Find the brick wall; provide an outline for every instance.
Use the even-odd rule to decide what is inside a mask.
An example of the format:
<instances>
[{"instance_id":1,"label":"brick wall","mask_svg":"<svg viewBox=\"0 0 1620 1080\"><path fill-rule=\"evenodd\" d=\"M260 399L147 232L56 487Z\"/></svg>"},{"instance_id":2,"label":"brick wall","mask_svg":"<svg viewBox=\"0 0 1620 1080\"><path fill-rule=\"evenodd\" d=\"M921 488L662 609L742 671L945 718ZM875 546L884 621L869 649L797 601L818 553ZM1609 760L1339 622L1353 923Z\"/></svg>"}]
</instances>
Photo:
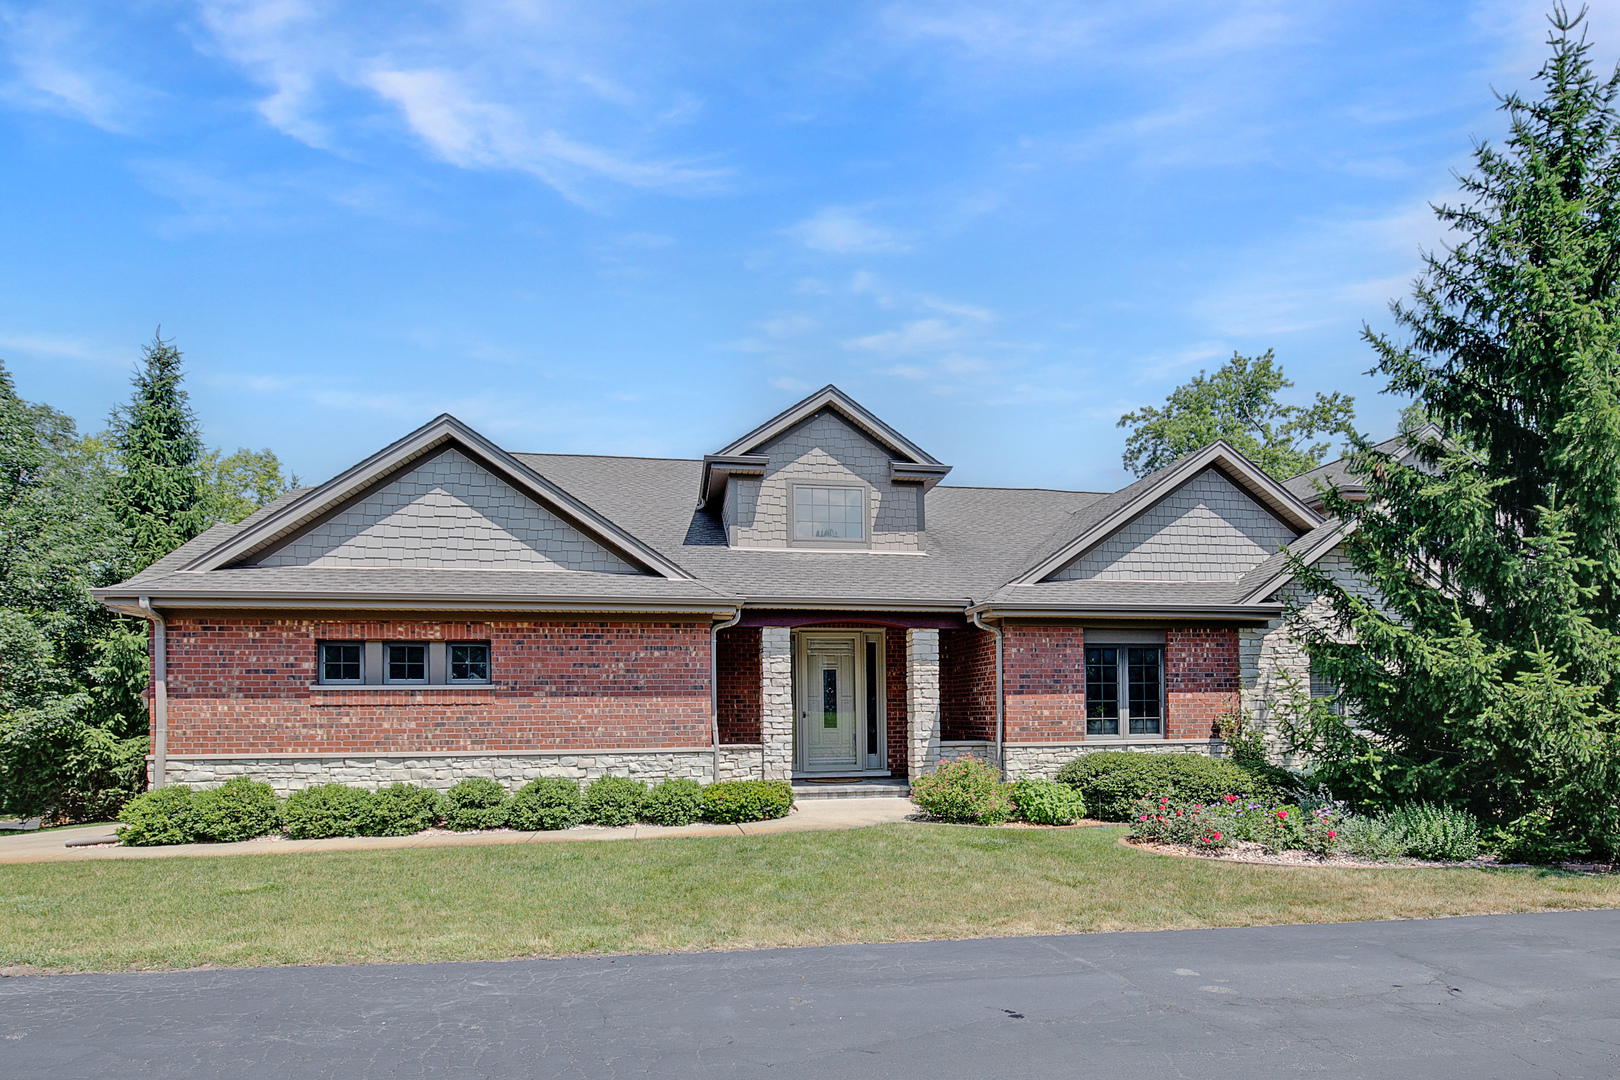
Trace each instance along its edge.
<instances>
[{"instance_id":1,"label":"brick wall","mask_svg":"<svg viewBox=\"0 0 1620 1080\"><path fill-rule=\"evenodd\" d=\"M708 746L709 742L708 626L698 623L539 621L446 622L176 617L168 620L169 753L173 754L384 753L435 751ZM493 684L487 688L358 689L314 688L317 641L322 640L489 640Z\"/></svg>"},{"instance_id":2,"label":"brick wall","mask_svg":"<svg viewBox=\"0 0 1620 1080\"><path fill-rule=\"evenodd\" d=\"M907 730L908 700L907 691L906 634L904 630L890 628L885 634L886 752L886 764L892 774L906 776L908 759Z\"/></svg>"},{"instance_id":3,"label":"brick wall","mask_svg":"<svg viewBox=\"0 0 1620 1080\"><path fill-rule=\"evenodd\" d=\"M756 743L761 742L761 689L760 630L756 627L734 627L719 632L717 656L720 741L725 744Z\"/></svg>"},{"instance_id":4,"label":"brick wall","mask_svg":"<svg viewBox=\"0 0 1620 1080\"><path fill-rule=\"evenodd\" d=\"M1074 626L1009 626L1004 631L1005 736L1009 743L1078 742L1085 736L1084 699L1085 682L1083 630Z\"/></svg>"},{"instance_id":5,"label":"brick wall","mask_svg":"<svg viewBox=\"0 0 1620 1080\"><path fill-rule=\"evenodd\" d=\"M1171 738L1208 738L1215 734L1221 715L1238 707L1240 686L1239 678L1238 631L1231 627L1172 629L1166 632L1165 669L1167 708L1167 735Z\"/></svg>"},{"instance_id":6,"label":"brick wall","mask_svg":"<svg viewBox=\"0 0 1620 1080\"><path fill-rule=\"evenodd\" d=\"M941 631L941 739L947 741L995 738L995 640L993 634L975 629Z\"/></svg>"}]
</instances>

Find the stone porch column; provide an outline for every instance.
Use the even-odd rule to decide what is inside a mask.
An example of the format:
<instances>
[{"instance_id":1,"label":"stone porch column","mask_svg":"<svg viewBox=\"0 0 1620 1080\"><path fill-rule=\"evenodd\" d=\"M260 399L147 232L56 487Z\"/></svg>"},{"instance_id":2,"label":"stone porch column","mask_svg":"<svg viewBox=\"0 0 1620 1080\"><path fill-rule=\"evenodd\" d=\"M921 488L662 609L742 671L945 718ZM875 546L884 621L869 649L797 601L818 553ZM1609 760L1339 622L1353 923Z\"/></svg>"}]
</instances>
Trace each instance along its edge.
<instances>
[{"instance_id":1,"label":"stone porch column","mask_svg":"<svg viewBox=\"0 0 1620 1080\"><path fill-rule=\"evenodd\" d=\"M932 770L938 765L940 752L940 662L939 631L935 629L908 629L906 638L907 654L907 773L912 778Z\"/></svg>"},{"instance_id":2,"label":"stone porch column","mask_svg":"<svg viewBox=\"0 0 1620 1080\"><path fill-rule=\"evenodd\" d=\"M792 679L792 636L790 627L761 627L760 649L761 700L762 778L768 780L790 780L793 756L794 702Z\"/></svg>"}]
</instances>

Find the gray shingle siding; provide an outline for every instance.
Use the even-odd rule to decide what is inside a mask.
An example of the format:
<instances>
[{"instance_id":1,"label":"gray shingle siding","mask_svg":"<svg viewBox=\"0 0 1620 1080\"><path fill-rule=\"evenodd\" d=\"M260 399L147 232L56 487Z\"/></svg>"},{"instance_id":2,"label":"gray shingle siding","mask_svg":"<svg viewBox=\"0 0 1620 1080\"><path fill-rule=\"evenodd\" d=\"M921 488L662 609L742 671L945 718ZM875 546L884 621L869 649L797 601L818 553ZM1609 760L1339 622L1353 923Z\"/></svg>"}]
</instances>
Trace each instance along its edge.
<instances>
[{"instance_id":1,"label":"gray shingle siding","mask_svg":"<svg viewBox=\"0 0 1620 1080\"><path fill-rule=\"evenodd\" d=\"M918 525L918 484L894 484L890 479L890 452L843 420L837 413L826 409L753 451L770 456L770 463L762 480L735 479L728 488L724 520L733 544L739 547L789 547L791 522L790 487L794 482L818 482L860 486L867 491L867 525L874 550L917 550L921 547Z\"/></svg>"},{"instance_id":2,"label":"gray shingle siding","mask_svg":"<svg viewBox=\"0 0 1620 1080\"><path fill-rule=\"evenodd\" d=\"M455 449L449 449L411 468L354 505L256 561L259 567L453 568L457 569L583 571L602 573L637 573L635 568Z\"/></svg>"},{"instance_id":3,"label":"gray shingle siding","mask_svg":"<svg viewBox=\"0 0 1620 1080\"><path fill-rule=\"evenodd\" d=\"M1097 579L1109 580L1230 581L1264 563L1272 554L1295 539L1295 533L1218 472L1212 469L1200 473L1094 548L1047 579L1054 581Z\"/></svg>"}]
</instances>

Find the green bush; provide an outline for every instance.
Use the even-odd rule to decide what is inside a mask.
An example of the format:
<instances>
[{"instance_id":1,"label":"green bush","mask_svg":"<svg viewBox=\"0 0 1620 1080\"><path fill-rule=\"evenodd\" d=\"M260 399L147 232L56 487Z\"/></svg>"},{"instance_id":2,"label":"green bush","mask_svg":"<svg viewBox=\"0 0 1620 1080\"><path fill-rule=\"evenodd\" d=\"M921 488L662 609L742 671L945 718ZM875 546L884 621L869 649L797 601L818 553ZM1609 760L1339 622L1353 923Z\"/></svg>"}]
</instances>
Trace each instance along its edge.
<instances>
[{"instance_id":1,"label":"green bush","mask_svg":"<svg viewBox=\"0 0 1620 1080\"><path fill-rule=\"evenodd\" d=\"M1443 861L1469 860L1478 857L1480 845L1480 832L1477 820L1465 810L1424 803L1399 808L1386 816L1385 822L1396 836L1402 853L1415 858Z\"/></svg>"},{"instance_id":2,"label":"green bush","mask_svg":"<svg viewBox=\"0 0 1620 1080\"><path fill-rule=\"evenodd\" d=\"M702 786L693 780L685 778L672 778L655 785L647 795L642 807L641 816L643 820L655 825L672 826L687 825L701 817L703 807Z\"/></svg>"},{"instance_id":3,"label":"green bush","mask_svg":"<svg viewBox=\"0 0 1620 1080\"><path fill-rule=\"evenodd\" d=\"M622 826L631 824L639 819L643 803L647 796L647 788L643 782L623 777L603 776L591 782L585 789L583 800L584 815L587 823L604 826Z\"/></svg>"},{"instance_id":4,"label":"green bush","mask_svg":"<svg viewBox=\"0 0 1620 1080\"><path fill-rule=\"evenodd\" d=\"M193 793L187 785L168 785L135 796L125 803L118 814L122 823L114 832L125 845L138 846L192 843L196 836L193 808Z\"/></svg>"},{"instance_id":5,"label":"green bush","mask_svg":"<svg viewBox=\"0 0 1620 1080\"><path fill-rule=\"evenodd\" d=\"M567 829L583 821L583 805L579 786L575 781L561 778L541 778L530 781L517 791L508 807L508 824L514 828L527 831Z\"/></svg>"},{"instance_id":6,"label":"green bush","mask_svg":"<svg viewBox=\"0 0 1620 1080\"><path fill-rule=\"evenodd\" d=\"M1107 751L1083 754L1063 765L1055 778L1080 792L1092 817L1106 821L1128 821L1137 800L1150 795L1170 797L1173 801L1212 804L1228 793L1244 800L1268 802L1286 801L1288 795L1266 780L1233 763L1193 753L1153 753L1118 751Z\"/></svg>"},{"instance_id":7,"label":"green bush","mask_svg":"<svg viewBox=\"0 0 1620 1080\"><path fill-rule=\"evenodd\" d=\"M285 832L291 839L313 839L362 835L366 832L372 816L373 797L370 792L336 783L327 783L291 792L282 808Z\"/></svg>"},{"instance_id":8,"label":"green bush","mask_svg":"<svg viewBox=\"0 0 1620 1080\"><path fill-rule=\"evenodd\" d=\"M1491 851L1503 862L1545 865L1579 860L1588 855L1591 846L1588 840L1591 832L1570 829L1549 810L1544 809L1530 812L1495 830L1490 839Z\"/></svg>"},{"instance_id":9,"label":"green bush","mask_svg":"<svg viewBox=\"0 0 1620 1080\"><path fill-rule=\"evenodd\" d=\"M445 797L433 789L401 782L386 786L371 793L368 817L364 825L364 835L381 836L410 835L435 826L444 818L447 808Z\"/></svg>"},{"instance_id":10,"label":"green bush","mask_svg":"<svg viewBox=\"0 0 1620 1080\"><path fill-rule=\"evenodd\" d=\"M1391 827L1386 819L1376 816L1353 815L1344 820L1341 833L1345 850L1352 854L1365 859L1384 860L1395 858L1403 854L1400 835Z\"/></svg>"},{"instance_id":11,"label":"green bush","mask_svg":"<svg viewBox=\"0 0 1620 1080\"><path fill-rule=\"evenodd\" d=\"M269 784L240 775L215 788L196 793L191 802L193 825L197 840L216 842L234 842L248 840L280 830L282 818L280 801Z\"/></svg>"},{"instance_id":12,"label":"green bush","mask_svg":"<svg viewBox=\"0 0 1620 1080\"><path fill-rule=\"evenodd\" d=\"M1066 825L1074 823L1085 815L1084 799L1077 790L1065 784L1036 779L1024 779L1010 785L1010 795L1019 819L1035 824L1046 825Z\"/></svg>"},{"instance_id":13,"label":"green bush","mask_svg":"<svg viewBox=\"0 0 1620 1080\"><path fill-rule=\"evenodd\" d=\"M509 798L504 788L494 780L482 777L469 777L453 785L446 794L448 805L445 820L448 828L461 831L498 828L506 824Z\"/></svg>"},{"instance_id":14,"label":"green bush","mask_svg":"<svg viewBox=\"0 0 1620 1080\"><path fill-rule=\"evenodd\" d=\"M792 808L793 798L790 783L783 781L748 780L744 781L724 781L708 785L702 791L703 818L711 822L725 824L758 821L785 817Z\"/></svg>"},{"instance_id":15,"label":"green bush","mask_svg":"<svg viewBox=\"0 0 1620 1080\"><path fill-rule=\"evenodd\" d=\"M911 800L930 817L947 823L993 825L1012 818L1015 811L1008 789L1012 786L1002 784L997 769L975 758L959 758L938 767L935 772L917 777L911 783Z\"/></svg>"}]
</instances>

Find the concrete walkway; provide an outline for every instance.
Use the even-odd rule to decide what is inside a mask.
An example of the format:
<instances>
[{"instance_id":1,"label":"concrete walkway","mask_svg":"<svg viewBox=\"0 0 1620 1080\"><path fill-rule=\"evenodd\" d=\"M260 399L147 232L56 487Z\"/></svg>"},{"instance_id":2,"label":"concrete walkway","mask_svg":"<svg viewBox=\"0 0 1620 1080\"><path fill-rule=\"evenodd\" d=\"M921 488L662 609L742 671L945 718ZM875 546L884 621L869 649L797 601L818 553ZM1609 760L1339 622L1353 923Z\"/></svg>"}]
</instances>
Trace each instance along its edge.
<instances>
[{"instance_id":1,"label":"concrete walkway","mask_svg":"<svg viewBox=\"0 0 1620 1080\"><path fill-rule=\"evenodd\" d=\"M401 837L355 837L312 840L259 840L236 843L133 847L116 845L110 826L95 825L38 832L0 835L0 864L97 860L263 854L333 851L689 837L717 837L855 828L907 820L917 809L905 798L811 799L796 805L787 818L737 825L696 824L682 827L634 826L619 828L586 827L546 832L526 832L503 830L456 833L437 831ZM105 837L107 845L68 847L70 843Z\"/></svg>"}]
</instances>

